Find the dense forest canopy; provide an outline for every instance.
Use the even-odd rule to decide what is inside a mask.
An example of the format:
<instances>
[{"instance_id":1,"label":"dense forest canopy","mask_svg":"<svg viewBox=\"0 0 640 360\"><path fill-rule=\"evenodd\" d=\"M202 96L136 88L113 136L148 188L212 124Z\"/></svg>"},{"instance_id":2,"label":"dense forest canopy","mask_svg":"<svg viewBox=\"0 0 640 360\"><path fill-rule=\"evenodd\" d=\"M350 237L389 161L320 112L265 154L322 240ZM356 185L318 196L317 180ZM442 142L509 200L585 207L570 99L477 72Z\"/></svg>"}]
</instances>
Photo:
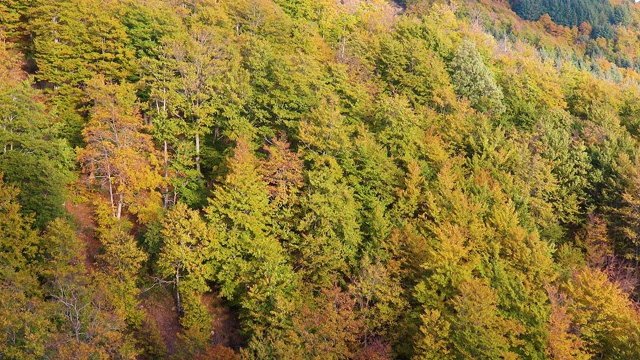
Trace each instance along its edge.
<instances>
[{"instance_id":1,"label":"dense forest canopy","mask_svg":"<svg viewBox=\"0 0 640 360\"><path fill-rule=\"evenodd\" d=\"M566 26L571 27L577 26L583 23L588 23L595 27L593 37L597 37L612 38L614 33L612 26L620 24L628 26L631 21L631 10L630 3L626 1L614 7L609 0L511 0L512 9L522 18L528 20L535 21L545 14L549 16L555 23Z\"/></svg>"},{"instance_id":2,"label":"dense forest canopy","mask_svg":"<svg viewBox=\"0 0 640 360\"><path fill-rule=\"evenodd\" d=\"M377 0L8 0L0 2L0 353L1 359L640 359L640 105L640 6L626 1Z\"/></svg>"}]
</instances>

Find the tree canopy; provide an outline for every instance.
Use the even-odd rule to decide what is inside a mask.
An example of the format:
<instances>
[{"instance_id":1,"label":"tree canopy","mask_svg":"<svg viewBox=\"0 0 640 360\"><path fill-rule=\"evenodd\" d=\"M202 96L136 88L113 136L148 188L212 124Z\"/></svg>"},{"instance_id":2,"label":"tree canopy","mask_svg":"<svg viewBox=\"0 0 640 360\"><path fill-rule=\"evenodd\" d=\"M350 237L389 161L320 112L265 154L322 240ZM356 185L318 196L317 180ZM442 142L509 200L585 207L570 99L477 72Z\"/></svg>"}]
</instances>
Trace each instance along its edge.
<instances>
[{"instance_id":1,"label":"tree canopy","mask_svg":"<svg viewBox=\"0 0 640 360\"><path fill-rule=\"evenodd\" d=\"M640 358L640 117L640 7L630 2L600 0L542 1L346 0L142 0L8 0L0 3L0 337L0 359L631 359Z\"/></svg>"}]
</instances>

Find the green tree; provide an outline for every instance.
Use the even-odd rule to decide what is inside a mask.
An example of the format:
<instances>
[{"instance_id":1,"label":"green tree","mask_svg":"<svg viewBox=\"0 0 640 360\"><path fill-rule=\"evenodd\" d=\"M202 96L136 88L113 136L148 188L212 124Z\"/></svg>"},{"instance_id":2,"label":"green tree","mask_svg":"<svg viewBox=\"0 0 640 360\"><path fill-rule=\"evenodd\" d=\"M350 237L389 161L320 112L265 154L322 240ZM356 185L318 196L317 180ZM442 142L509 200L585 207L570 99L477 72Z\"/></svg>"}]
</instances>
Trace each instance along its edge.
<instances>
[{"instance_id":1,"label":"green tree","mask_svg":"<svg viewBox=\"0 0 640 360\"><path fill-rule=\"evenodd\" d=\"M286 317L282 312L287 309L286 303L294 301L297 279L278 240L274 236L270 217L272 210L269 200L267 186L259 171L259 164L246 139L240 138L237 142L233 155L227 162L228 172L223 182L214 189L206 211L207 217L219 240L213 248L215 276L221 287L221 295L240 305L246 331L255 334L276 329Z\"/></svg>"},{"instance_id":2,"label":"green tree","mask_svg":"<svg viewBox=\"0 0 640 360\"><path fill-rule=\"evenodd\" d=\"M460 293L453 301L453 306L458 315L456 321L451 324L451 333L455 357L464 358L495 359L493 358L516 359L517 355L512 349L519 341L516 337L525 330L521 324L512 320L506 319L500 315L496 291L479 280L474 279L461 284Z\"/></svg>"},{"instance_id":3,"label":"green tree","mask_svg":"<svg viewBox=\"0 0 640 360\"><path fill-rule=\"evenodd\" d=\"M451 111L456 102L454 90L444 61L434 50L429 48L429 43L419 38L404 38L399 34L394 34L395 38L390 35L382 36L380 42L379 57L376 63L376 71L380 73L388 87L390 92L404 94L414 104L427 105L435 108L440 111Z\"/></svg>"},{"instance_id":4,"label":"green tree","mask_svg":"<svg viewBox=\"0 0 640 360\"><path fill-rule=\"evenodd\" d=\"M81 85L97 74L103 74L109 81L119 81L125 79L133 73L133 50L127 46L129 41L125 27L121 24L117 15L119 4L115 1L76 0L72 1L39 1L33 3L27 16L29 20L28 29L33 39L33 54L38 69L37 76L38 80L52 85L57 94L63 96L59 99L63 103L68 100L75 105L82 98Z\"/></svg>"},{"instance_id":5,"label":"green tree","mask_svg":"<svg viewBox=\"0 0 640 360\"><path fill-rule=\"evenodd\" d=\"M295 244L297 258L307 282L316 286L328 285L333 276L339 275L347 277L351 275L353 270L357 265L357 257L362 241L362 236L359 224L359 206L354 197L353 191L347 184L343 170L332 156L324 155L316 158L307 174L308 189L305 197L301 200L303 217L299 221L298 229L302 234L299 244Z\"/></svg>"},{"instance_id":6,"label":"green tree","mask_svg":"<svg viewBox=\"0 0 640 360\"><path fill-rule=\"evenodd\" d=\"M49 303L49 316L56 327L52 332L47 345L52 357L77 359L93 357L100 358L115 357L125 359L133 359L137 354L133 340L127 334L125 319L126 314L117 305L117 295L107 288L107 284L101 274L94 278L91 274L88 274L85 244L77 237L74 229L65 221L59 219L49 224L43 237L40 253L41 261L41 276L46 280L43 288ZM114 250L107 245L109 253Z\"/></svg>"},{"instance_id":7,"label":"green tree","mask_svg":"<svg viewBox=\"0 0 640 360\"><path fill-rule=\"evenodd\" d=\"M3 150L0 154L0 172L4 172L6 181L17 186L22 190L19 197L23 212L35 214L36 226L43 229L47 222L66 213L62 207L65 200L65 186L73 179L70 170L73 166L73 154L66 141L59 138L57 127L51 115L47 114L44 105L35 99L39 94L30 88L30 83L26 81L12 85L8 77L4 81L0 81L0 146Z\"/></svg>"},{"instance_id":8,"label":"green tree","mask_svg":"<svg viewBox=\"0 0 640 360\"><path fill-rule=\"evenodd\" d=\"M640 206L640 173L638 170L638 159L631 159L625 154L621 154L617 162L621 177L621 192L619 200L608 210L612 212L611 225L618 234L619 238L616 244L618 253L632 259L638 261L640 254L640 218L639 214Z\"/></svg>"},{"instance_id":9,"label":"green tree","mask_svg":"<svg viewBox=\"0 0 640 360\"><path fill-rule=\"evenodd\" d=\"M185 34L165 40L166 55L171 61L167 64L176 76L170 80L169 91L172 91L171 100L168 104L171 116L176 117L187 126L183 131L187 137L193 141L193 153L195 166L199 177L202 177L201 160L201 137L211 132L211 127L214 123L217 103L215 96L215 82L223 69L222 64L225 58L225 49L222 45L222 34L203 24L195 23Z\"/></svg>"},{"instance_id":10,"label":"green tree","mask_svg":"<svg viewBox=\"0 0 640 360\"><path fill-rule=\"evenodd\" d=\"M469 40L465 40L458 47L450 64L451 77L451 81L457 94L462 97L470 101L471 106L477 110L483 112L488 112L499 114L504 111L503 98L503 94L500 88L496 83L493 72L486 65L481 55L478 51L474 43Z\"/></svg>"},{"instance_id":11,"label":"green tree","mask_svg":"<svg viewBox=\"0 0 640 360\"><path fill-rule=\"evenodd\" d=\"M282 134L280 138L274 138L264 145L263 149L268 155L266 159L261 162L261 172L266 182L269 193L269 198L273 208L272 215L274 233L280 240L284 248L288 251L299 236L296 230L300 216L300 203L302 196L302 189L305 183L303 168L304 164L298 153L292 151L285 137Z\"/></svg>"},{"instance_id":12,"label":"green tree","mask_svg":"<svg viewBox=\"0 0 640 360\"><path fill-rule=\"evenodd\" d=\"M20 21L22 16L26 13L28 6L27 1L17 0L9 0L0 4L0 25L0 38L7 39L11 42L17 42L20 36L23 36L25 31L24 24Z\"/></svg>"},{"instance_id":13,"label":"green tree","mask_svg":"<svg viewBox=\"0 0 640 360\"><path fill-rule=\"evenodd\" d=\"M96 275L96 280L106 289L110 302L115 308L119 316L130 324L135 326L140 325L142 315L138 307L140 290L137 283L142 266L148 257L138 246L133 236L130 235L132 224L123 219L114 219L102 205L97 209L98 230L98 237L102 245L103 252L97 258L102 271Z\"/></svg>"},{"instance_id":14,"label":"green tree","mask_svg":"<svg viewBox=\"0 0 640 360\"><path fill-rule=\"evenodd\" d=\"M212 249L216 247L213 231L202 219L199 213L186 207L184 203L178 203L168 211L162 222L161 234L163 239L162 246L156 266L158 275L172 283L175 290L176 309L181 316L181 324L187 330L185 334L188 340L201 347L205 345L210 336L211 326L207 312L200 301L199 296L210 290L207 281L213 281L213 268L211 263L213 258Z\"/></svg>"}]
</instances>

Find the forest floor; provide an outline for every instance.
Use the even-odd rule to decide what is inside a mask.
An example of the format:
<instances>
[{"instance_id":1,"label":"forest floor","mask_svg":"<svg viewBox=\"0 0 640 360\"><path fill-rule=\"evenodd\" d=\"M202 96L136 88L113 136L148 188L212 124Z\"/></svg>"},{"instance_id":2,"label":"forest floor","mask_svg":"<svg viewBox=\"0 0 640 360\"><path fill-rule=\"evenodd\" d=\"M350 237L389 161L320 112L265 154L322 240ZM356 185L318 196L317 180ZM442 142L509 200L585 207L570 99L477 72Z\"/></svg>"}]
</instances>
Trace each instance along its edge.
<instances>
[{"instance_id":1,"label":"forest floor","mask_svg":"<svg viewBox=\"0 0 640 360\"><path fill-rule=\"evenodd\" d=\"M147 315L147 319L153 322L157 328L161 336L167 351L167 355L171 356L177 353L179 349L179 341L178 334L181 330L181 326L179 321L179 317L175 307L175 303L172 295L169 289L163 289L153 293L154 295L144 300L142 305Z\"/></svg>"},{"instance_id":2,"label":"forest floor","mask_svg":"<svg viewBox=\"0 0 640 360\"><path fill-rule=\"evenodd\" d=\"M152 322L157 328L165 345L166 351L168 356L176 355L180 349L180 338L177 336L182 329L171 290L165 287L154 289L151 295L142 301L142 305L147 315L147 319ZM202 298L202 302L210 314L212 320L211 347L222 346L237 350L243 345L242 338L238 330L240 326L237 312L230 308L224 305L223 301L216 293L207 293Z\"/></svg>"},{"instance_id":3,"label":"forest floor","mask_svg":"<svg viewBox=\"0 0 640 360\"><path fill-rule=\"evenodd\" d=\"M182 330L170 285L164 285L156 288L141 296L141 308L145 311L147 321L151 321L157 329L161 337L168 356L176 355L180 349L180 341L178 334ZM223 300L215 291L202 296L202 301L211 315L212 325L211 342L212 346L222 346L237 350L243 345L243 339L239 332L240 324L237 311L225 305ZM83 195L81 191L75 193L75 201L69 201L64 204L66 211L71 215L77 228L76 235L85 245L85 264L87 269L90 273L95 270L97 257L101 250L101 244L96 235L97 224L94 217L94 207Z\"/></svg>"},{"instance_id":4,"label":"forest floor","mask_svg":"<svg viewBox=\"0 0 640 360\"><path fill-rule=\"evenodd\" d=\"M76 203L68 200L64 205L65 209L74 219L77 229L76 233L78 237L85 245L85 265L90 272L94 269L94 263L98 254L99 254L101 246L100 242L95 235L95 230L97 226L93 216L93 206L87 201L83 201Z\"/></svg>"},{"instance_id":5,"label":"forest floor","mask_svg":"<svg viewBox=\"0 0 640 360\"><path fill-rule=\"evenodd\" d=\"M203 296L203 302L212 316L212 343L215 345L220 345L237 350L243 344L243 340L238 330L240 329L240 324L237 311L225 306L223 300L216 293L208 293Z\"/></svg>"}]
</instances>

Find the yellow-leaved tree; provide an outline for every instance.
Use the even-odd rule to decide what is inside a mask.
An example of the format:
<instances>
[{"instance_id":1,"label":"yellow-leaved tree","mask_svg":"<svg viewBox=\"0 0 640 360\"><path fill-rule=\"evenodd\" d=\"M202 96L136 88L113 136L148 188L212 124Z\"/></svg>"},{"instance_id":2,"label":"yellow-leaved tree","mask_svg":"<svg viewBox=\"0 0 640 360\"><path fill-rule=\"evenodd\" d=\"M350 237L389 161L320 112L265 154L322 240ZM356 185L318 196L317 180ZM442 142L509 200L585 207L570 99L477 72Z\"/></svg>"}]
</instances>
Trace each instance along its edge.
<instances>
[{"instance_id":1,"label":"yellow-leaved tree","mask_svg":"<svg viewBox=\"0 0 640 360\"><path fill-rule=\"evenodd\" d=\"M83 135L88 146L78 152L78 159L90 180L107 190L113 217L120 219L123 208L128 207L130 212L138 215L140 221L145 222L160 206L160 195L157 190L162 180L158 170L159 164L151 137L143 131L146 129L135 100L135 94L132 84L114 84L105 81L104 77L99 76L89 81L88 94L94 104L88 123L84 126Z\"/></svg>"}]
</instances>

